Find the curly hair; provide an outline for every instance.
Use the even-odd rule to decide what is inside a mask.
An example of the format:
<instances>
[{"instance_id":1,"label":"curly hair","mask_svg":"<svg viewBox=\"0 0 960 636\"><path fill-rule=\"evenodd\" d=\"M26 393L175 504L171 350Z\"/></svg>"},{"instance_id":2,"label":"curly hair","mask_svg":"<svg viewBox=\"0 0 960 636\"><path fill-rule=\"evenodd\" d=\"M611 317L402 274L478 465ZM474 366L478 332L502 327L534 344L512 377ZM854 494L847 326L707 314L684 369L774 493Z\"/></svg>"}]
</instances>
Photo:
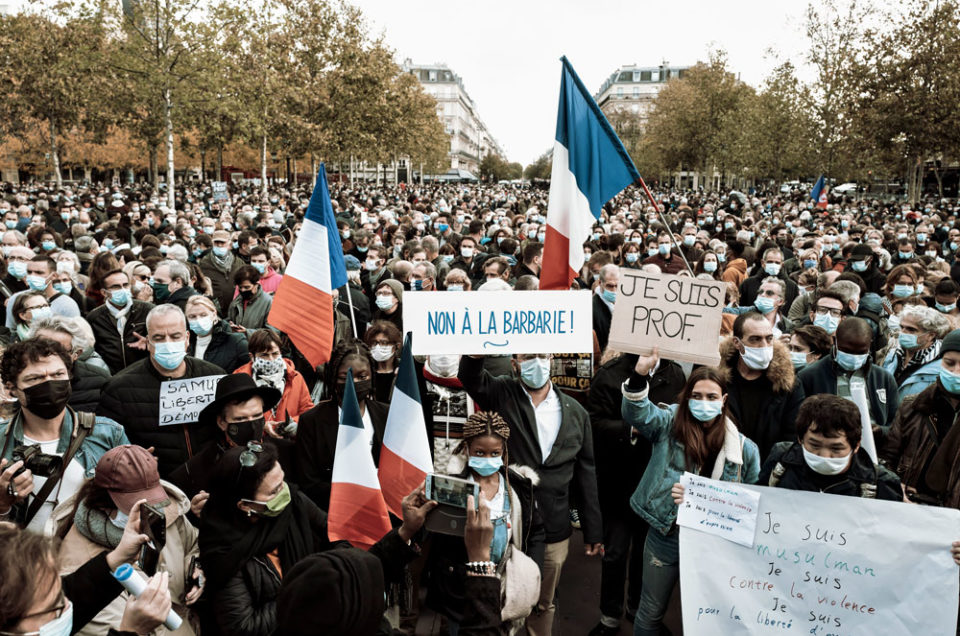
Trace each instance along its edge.
<instances>
[{"instance_id":1,"label":"curly hair","mask_svg":"<svg viewBox=\"0 0 960 636\"><path fill-rule=\"evenodd\" d=\"M500 437L504 440L509 439L510 434L510 430L509 426L506 422L498 413L491 411L475 412L469 416L463 425L463 437L465 441L475 437L487 435L495 435Z\"/></svg>"},{"instance_id":2,"label":"curly hair","mask_svg":"<svg viewBox=\"0 0 960 636\"><path fill-rule=\"evenodd\" d=\"M17 342L10 345L4 350L0 362L0 378L3 382L16 386L17 380L28 364L35 363L49 357L59 357L63 362L68 373L72 378L72 369L73 363L69 353L56 341L46 338L39 337Z\"/></svg>"},{"instance_id":3,"label":"curly hair","mask_svg":"<svg viewBox=\"0 0 960 636\"><path fill-rule=\"evenodd\" d=\"M376 374L372 372L376 367L376 363L371 354L370 350L365 343L360 340L351 338L342 340L333 350L331 357L324 370L324 382L330 397L333 397L339 371L343 364L351 357L356 357L366 360L371 370L371 389L370 395L375 395L376 383ZM366 396L357 395L359 400L363 400Z\"/></svg>"}]
</instances>

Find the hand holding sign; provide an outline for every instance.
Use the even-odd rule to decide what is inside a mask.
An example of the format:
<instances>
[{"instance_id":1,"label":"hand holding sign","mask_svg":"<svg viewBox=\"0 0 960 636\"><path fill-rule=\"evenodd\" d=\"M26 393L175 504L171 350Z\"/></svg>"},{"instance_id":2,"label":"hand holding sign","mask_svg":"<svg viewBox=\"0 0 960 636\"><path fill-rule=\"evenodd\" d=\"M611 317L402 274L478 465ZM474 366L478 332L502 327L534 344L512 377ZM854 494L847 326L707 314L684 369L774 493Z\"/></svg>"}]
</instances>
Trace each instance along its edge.
<instances>
[{"instance_id":1,"label":"hand holding sign","mask_svg":"<svg viewBox=\"0 0 960 636\"><path fill-rule=\"evenodd\" d=\"M635 366L635 372L642 376L648 376L656 367L659 362L659 347L654 347L653 352L647 356L641 356L639 357Z\"/></svg>"}]
</instances>

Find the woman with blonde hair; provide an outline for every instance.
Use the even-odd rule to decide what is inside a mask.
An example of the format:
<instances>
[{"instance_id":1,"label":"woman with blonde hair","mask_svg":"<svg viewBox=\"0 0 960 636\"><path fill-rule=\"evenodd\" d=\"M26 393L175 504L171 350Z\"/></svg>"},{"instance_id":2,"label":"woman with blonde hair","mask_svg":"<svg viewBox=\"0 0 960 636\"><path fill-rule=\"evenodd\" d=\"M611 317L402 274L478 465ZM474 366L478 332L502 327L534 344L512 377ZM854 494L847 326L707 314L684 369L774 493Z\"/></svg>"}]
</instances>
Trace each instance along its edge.
<instances>
[{"instance_id":1,"label":"woman with blonde hair","mask_svg":"<svg viewBox=\"0 0 960 636\"><path fill-rule=\"evenodd\" d=\"M188 298L184 308L190 334L190 341L187 355L200 358L223 368L226 372L231 373L250 361L247 340L243 334L233 332L229 324L218 316L214 303L208 297L198 294Z\"/></svg>"}]
</instances>

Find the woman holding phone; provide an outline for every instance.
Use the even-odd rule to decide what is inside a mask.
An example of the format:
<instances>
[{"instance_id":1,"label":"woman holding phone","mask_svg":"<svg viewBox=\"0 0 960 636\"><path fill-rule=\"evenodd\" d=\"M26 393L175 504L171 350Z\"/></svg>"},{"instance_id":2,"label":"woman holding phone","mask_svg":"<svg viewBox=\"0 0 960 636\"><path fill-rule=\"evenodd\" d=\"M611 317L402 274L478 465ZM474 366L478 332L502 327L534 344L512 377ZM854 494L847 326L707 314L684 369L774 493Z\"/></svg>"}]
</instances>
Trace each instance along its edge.
<instances>
[{"instance_id":1,"label":"woman holding phone","mask_svg":"<svg viewBox=\"0 0 960 636\"><path fill-rule=\"evenodd\" d=\"M639 357L631 376L623 385L622 416L634 434L644 435L652 444L651 459L630 501L631 507L650 527L644 547L642 592L634 624L634 636L655 636L659 634L663 617L679 573L679 535L676 521L678 506L682 501L683 489L679 482L684 471L715 479L753 484L757 482L760 468L759 450L756 444L742 435L727 414L727 373L721 369L699 367L692 372L676 404L658 406L648 399L648 378L659 362L658 352L655 348L651 355Z\"/></svg>"},{"instance_id":2,"label":"woman holding phone","mask_svg":"<svg viewBox=\"0 0 960 636\"><path fill-rule=\"evenodd\" d=\"M540 479L532 468L516 465L508 467L507 446L510 430L504 419L494 411L470 414L463 426L463 442L447 464L449 474L478 484L479 496L488 505L494 530L490 546L490 565L500 573L505 567L509 549L518 549L539 563L542 559L545 538L542 525L533 502L533 489ZM432 543L425 569L428 579L427 603L433 609L447 618L450 635L455 636L463 616L468 560L462 537L433 533L429 539ZM500 576L512 576L507 571Z\"/></svg>"}]
</instances>

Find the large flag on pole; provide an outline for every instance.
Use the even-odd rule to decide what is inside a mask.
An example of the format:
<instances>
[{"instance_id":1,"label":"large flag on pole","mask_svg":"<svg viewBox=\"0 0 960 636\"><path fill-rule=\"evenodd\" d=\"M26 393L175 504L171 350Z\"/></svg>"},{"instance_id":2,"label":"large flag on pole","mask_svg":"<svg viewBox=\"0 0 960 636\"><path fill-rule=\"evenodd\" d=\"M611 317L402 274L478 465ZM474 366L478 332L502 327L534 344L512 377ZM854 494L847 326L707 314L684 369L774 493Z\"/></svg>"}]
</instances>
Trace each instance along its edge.
<instances>
[{"instance_id":1,"label":"large flag on pole","mask_svg":"<svg viewBox=\"0 0 960 636\"><path fill-rule=\"evenodd\" d=\"M353 380L352 369L347 376L335 452L327 527L328 535L331 541L346 540L354 546L367 550L392 529L386 505L381 492L376 469L371 453L370 436L365 432Z\"/></svg>"},{"instance_id":2,"label":"large flag on pole","mask_svg":"<svg viewBox=\"0 0 960 636\"><path fill-rule=\"evenodd\" d=\"M379 461L379 480L388 509L399 518L403 518L401 502L403 498L423 482L427 473L433 472L433 465L412 352L412 334L407 332L403 346L397 378L393 388Z\"/></svg>"},{"instance_id":3,"label":"large flag on pole","mask_svg":"<svg viewBox=\"0 0 960 636\"><path fill-rule=\"evenodd\" d=\"M546 234L539 289L568 289L584 264L583 244L591 234L592 227L600 217L603 205L627 186L641 179L626 150L600 109L584 86L567 59L563 56L561 85L548 205Z\"/></svg>"},{"instance_id":4,"label":"large flag on pole","mask_svg":"<svg viewBox=\"0 0 960 636\"><path fill-rule=\"evenodd\" d=\"M827 193L827 189L824 175L821 175L816 182L811 192L811 198L815 203L816 207L820 209L826 209L828 204Z\"/></svg>"},{"instance_id":5,"label":"large flag on pole","mask_svg":"<svg viewBox=\"0 0 960 636\"><path fill-rule=\"evenodd\" d=\"M330 199L324 164L321 164L301 230L284 276L274 296L267 322L287 334L300 352L316 367L329 360L333 344L335 327L333 291L345 285L347 281L342 246Z\"/></svg>"}]
</instances>

